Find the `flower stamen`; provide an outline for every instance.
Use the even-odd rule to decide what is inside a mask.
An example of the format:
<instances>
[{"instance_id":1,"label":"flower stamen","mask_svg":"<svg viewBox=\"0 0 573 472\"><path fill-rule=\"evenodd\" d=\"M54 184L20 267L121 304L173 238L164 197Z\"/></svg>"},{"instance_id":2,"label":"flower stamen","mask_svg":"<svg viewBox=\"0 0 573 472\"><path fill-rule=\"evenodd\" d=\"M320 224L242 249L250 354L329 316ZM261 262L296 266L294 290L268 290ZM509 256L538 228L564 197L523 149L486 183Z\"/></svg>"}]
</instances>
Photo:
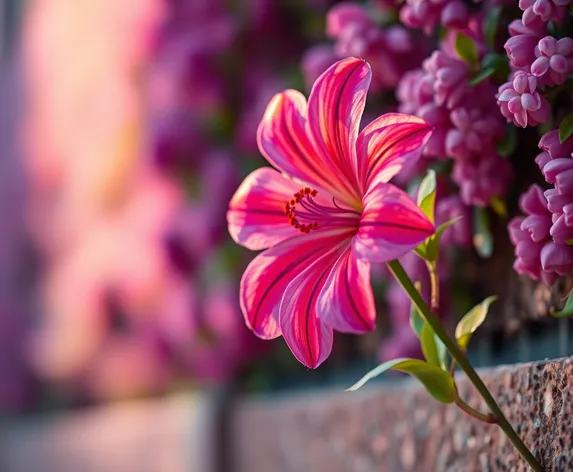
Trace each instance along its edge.
<instances>
[{"instance_id":1,"label":"flower stamen","mask_svg":"<svg viewBox=\"0 0 573 472\"><path fill-rule=\"evenodd\" d=\"M335 225L341 222L339 216L346 220L344 224L348 224L348 217L356 218L360 218L360 213L356 211L340 207L335 201L333 196L333 203L334 207L325 206L318 203L315 199L318 193L317 190L307 187L301 189L293 195L294 198L286 202L284 208L284 213L288 218L291 225L296 229L304 233L309 233L310 231L326 224ZM307 223L300 221L306 219Z\"/></svg>"}]
</instances>

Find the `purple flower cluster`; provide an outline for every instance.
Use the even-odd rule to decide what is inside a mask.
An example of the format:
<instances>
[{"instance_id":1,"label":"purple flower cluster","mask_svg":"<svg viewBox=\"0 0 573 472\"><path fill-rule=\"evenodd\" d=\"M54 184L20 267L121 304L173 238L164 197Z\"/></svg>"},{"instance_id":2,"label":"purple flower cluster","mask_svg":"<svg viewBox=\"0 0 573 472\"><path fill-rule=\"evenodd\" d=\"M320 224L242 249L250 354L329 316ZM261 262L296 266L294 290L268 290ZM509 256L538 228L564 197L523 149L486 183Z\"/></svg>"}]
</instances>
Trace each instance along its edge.
<instances>
[{"instance_id":1,"label":"purple flower cluster","mask_svg":"<svg viewBox=\"0 0 573 472\"><path fill-rule=\"evenodd\" d=\"M560 276L568 274L573 267L573 246L569 245L573 238L573 160L571 154L573 150L573 137L560 144L558 131L554 130L547 133L540 139L539 146L542 152L535 158L547 182L554 187L544 191L538 185L532 185L520 200L520 208L527 216L514 218L509 225L510 237L515 246L516 259L514 267L517 272L550 285Z\"/></svg>"},{"instance_id":2,"label":"purple flower cluster","mask_svg":"<svg viewBox=\"0 0 573 472\"><path fill-rule=\"evenodd\" d=\"M423 30L426 34L430 34L440 25L446 28L462 29L467 26L469 18L469 12L467 7L464 2L457 0L406 0L405 4L400 11L400 19L403 24L411 28Z\"/></svg>"},{"instance_id":3,"label":"purple flower cluster","mask_svg":"<svg viewBox=\"0 0 573 472\"><path fill-rule=\"evenodd\" d=\"M548 121L550 117L550 106L543 94L545 88L563 84L573 69L573 39L566 37L559 39L548 35L547 22L561 23L571 0L520 0L519 6L523 13L521 20L515 20L507 27L510 35L504 46L510 61L510 65L513 70L508 82L499 87L497 99L502 113L507 120L520 127L535 126Z\"/></svg>"},{"instance_id":4,"label":"purple flower cluster","mask_svg":"<svg viewBox=\"0 0 573 472\"><path fill-rule=\"evenodd\" d=\"M326 35L335 42L332 46L323 44L312 47L305 54L302 60L302 67L306 82L308 87L329 66L337 60L346 57L360 57L369 62L372 68L373 76L370 90L374 92L386 91L394 89L405 72L415 67L423 56L423 44L416 40L409 31L398 25L381 28L374 20L371 14L365 6L350 2L342 2L333 6L329 11L326 18Z\"/></svg>"},{"instance_id":5,"label":"purple flower cluster","mask_svg":"<svg viewBox=\"0 0 573 472\"><path fill-rule=\"evenodd\" d=\"M418 115L434 126L434 132L425 149L425 156L442 160L450 157L454 161L453 180L460 188L461 200L467 205L487 206L492 198L504 195L512 173L508 162L497 153L495 145L504 135L498 110L495 104L493 82L486 80L474 87L469 86L470 65L457 55L451 44L451 38L446 38L440 50L434 51L431 56L424 61L421 68L407 73L401 79L396 91L400 111ZM487 49L480 38L474 31L479 29L475 25L482 25L477 18L472 18L468 29L464 31L474 40L477 50L483 51Z\"/></svg>"}]
</instances>

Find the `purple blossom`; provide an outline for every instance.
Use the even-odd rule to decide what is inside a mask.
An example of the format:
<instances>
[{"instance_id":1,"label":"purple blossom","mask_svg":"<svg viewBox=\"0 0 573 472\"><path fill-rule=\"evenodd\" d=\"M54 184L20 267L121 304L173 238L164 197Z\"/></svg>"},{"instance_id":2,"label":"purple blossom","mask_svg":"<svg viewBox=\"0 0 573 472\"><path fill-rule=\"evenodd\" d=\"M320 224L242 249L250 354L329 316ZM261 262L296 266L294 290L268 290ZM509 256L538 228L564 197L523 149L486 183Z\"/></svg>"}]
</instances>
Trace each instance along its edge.
<instances>
[{"instance_id":1,"label":"purple blossom","mask_svg":"<svg viewBox=\"0 0 573 472\"><path fill-rule=\"evenodd\" d=\"M512 81L502 85L499 89L498 100L498 104L504 117L509 121L513 121L516 126L520 126L524 128L528 126L535 126L548 120L550 115L550 106L544 97L540 95L537 89L538 82L536 77L523 71L517 71Z\"/></svg>"},{"instance_id":2,"label":"purple blossom","mask_svg":"<svg viewBox=\"0 0 573 472\"><path fill-rule=\"evenodd\" d=\"M500 137L500 132L501 128L498 121L495 116L484 114L480 109L468 109L463 107L459 107L450 112L450 120L454 127L448 131L446 138L446 152L449 156L459 159L469 158L473 154L482 152L484 148L490 147L495 139Z\"/></svg>"},{"instance_id":3,"label":"purple blossom","mask_svg":"<svg viewBox=\"0 0 573 472\"><path fill-rule=\"evenodd\" d=\"M334 53L338 58L353 57L362 57L371 64L373 75L371 89L377 91L391 89L395 87L405 71L411 69L418 63L419 55L423 49L419 45L415 45L409 32L400 26L393 26L382 29L373 21L365 8L357 4L343 2L332 7L327 16L327 35L335 40Z\"/></svg>"},{"instance_id":4,"label":"purple blossom","mask_svg":"<svg viewBox=\"0 0 573 472\"><path fill-rule=\"evenodd\" d=\"M562 144L559 139L559 130L551 130L544 134L539 141L539 148L548 154L550 159L556 159L566 157L568 158L573 152L573 136L569 137Z\"/></svg>"},{"instance_id":5,"label":"purple blossom","mask_svg":"<svg viewBox=\"0 0 573 472\"><path fill-rule=\"evenodd\" d=\"M448 110L445 107L439 106L433 103L428 103L420 108L416 114L435 128L423 151L424 156L429 156L441 159L445 159L447 155L446 150L446 139L448 132L452 126Z\"/></svg>"},{"instance_id":6,"label":"purple blossom","mask_svg":"<svg viewBox=\"0 0 573 472\"><path fill-rule=\"evenodd\" d=\"M524 25L528 27L534 27L539 26L540 23L545 23L552 21L559 23L562 22L566 14L566 8L572 0L519 0L519 8L523 11L522 20Z\"/></svg>"},{"instance_id":7,"label":"purple blossom","mask_svg":"<svg viewBox=\"0 0 573 472\"><path fill-rule=\"evenodd\" d=\"M504 195L508 184L512 176L512 168L508 161L500 156L494 150L487 150L482 155L475 155L470 159L466 159L456 160L454 166L452 174L452 179L460 188L460 195L463 202L468 205L474 205L482 207L488 206L492 198L497 196Z\"/></svg>"},{"instance_id":8,"label":"purple blossom","mask_svg":"<svg viewBox=\"0 0 573 472\"><path fill-rule=\"evenodd\" d=\"M545 33L545 28L528 28L524 26L521 20L514 20L508 27L511 36L506 42L504 47L510 60L510 64L515 68L527 71L535 59L535 48L541 38Z\"/></svg>"},{"instance_id":9,"label":"purple blossom","mask_svg":"<svg viewBox=\"0 0 573 472\"><path fill-rule=\"evenodd\" d=\"M508 226L511 241L515 246L515 252L516 260L513 268L520 274L525 274L535 280L541 280L548 285L553 284L559 275L563 275L569 271L573 265L573 248L564 244L557 243L550 237L550 230L552 223L552 215L547 206L547 201L541 188L533 184L520 200L520 207L527 216L514 218Z\"/></svg>"},{"instance_id":10,"label":"purple blossom","mask_svg":"<svg viewBox=\"0 0 573 472\"><path fill-rule=\"evenodd\" d=\"M407 72L403 75L398 84L396 92L396 96L400 104L398 108L400 112L410 114L417 114L420 107L433 101L433 79L430 75L425 73L422 69L417 69Z\"/></svg>"},{"instance_id":11,"label":"purple blossom","mask_svg":"<svg viewBox=\"0 0 573 472\"><path fill-rule=\"evenodd\" d=\"M463 2L456 0L407 0L400 12L400 18L403 24L414 29L421 29L428 35L440 24L447 28L463 29L468 24L469 14L467 8Z\"/></svg>"},{"instance_id":12,"label":"purple blossom","mask_svg":"<svg viewBox=\"0 0 573 472\"><path fill-rule=\"evenodd\" d=\"M447 197L441 198L437 201L436 208L436 223L439 225L458 217L462 218L456 222L443 233L440 243L442 246L447 247L453 244L466 248L471 247L472 241L472 231L470 207L464 203L458 195L452 195Z\"/></svg>"},{"instance_id":13,"label":"purple blossom","mask_svg":"<svg viewBox=\"0 0 573 472\"><path fill-rule=\"evenodd\" d=\"M301 67L304 77L306 87L309 91L317 78L338 59L334 52L332 46L324 44L320 44L312 47L305 52L301 60Z\"/></svg>"},{"instance_id":14,"label":"purple blossom","mask_svg":"<svg viewBox=\"0 0 573 472\"><path fill-rule=\"evenodd\" d=\"M434 98L436 104L445 106L450 109L460 105L468 89L468 84L469 72L467 63L459 59L452 57L441 51L434 51L432 55L423 62L423 69L433 77Z\"/></svg>"},{"instance_id":15,"label":"purple blossom","mask_svg":"<svg viewBox=\"0 0 573 472\"><path fill-rule=\"evenodd\" d=\"M563 84L566 80L568 75L573 69L573 39L568 37L557 40L549 35L540 40L534 51L536 57L535 61L531 64L531 73L542 80L546 84L551 86Z\"/></svg>"}]
</instances>

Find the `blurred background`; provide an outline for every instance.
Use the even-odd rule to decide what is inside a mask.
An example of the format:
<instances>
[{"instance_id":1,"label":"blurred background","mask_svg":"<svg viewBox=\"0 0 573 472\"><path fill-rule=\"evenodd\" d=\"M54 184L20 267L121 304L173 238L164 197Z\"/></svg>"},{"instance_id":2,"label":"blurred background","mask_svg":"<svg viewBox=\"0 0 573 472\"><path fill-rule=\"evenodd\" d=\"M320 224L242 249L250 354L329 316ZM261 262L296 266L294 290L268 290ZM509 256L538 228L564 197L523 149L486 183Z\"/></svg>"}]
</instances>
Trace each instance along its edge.
<instances>
[{"instance_id":1,"label":"blurred background","mask_svg":"<svg viewBox=\"0 0 573 472\"><path fill-rule=\"evenodd\" d=\"M238 285L243 270L254 255L234 244L227 235L225 213L229 199L244 176L265 163L256 148L255 131L272 94L289 87L307 92L316 77L337 59L360 50L353 32L327 38L326 15L336 1L316 0L0 0L0 8L0 310L0 428L14 435L3 436L4 448L17 448L22 423L27 433L53 436L34 421L99 405L117 405L119 401L169 398L169 419L183 407L172 399L185 392L208 392L221 397L239 394L276 394L279 390L348 384L378 362L392 357L420 355L417 341L408 326L410 304L382 267L376 267L373 281L379 309L378 330L362 337L338 336L331 358L317 371L308 371L293 358L281 339L262 342L245 328L238 302ZM417 67L429 51L425 37L393 25L385 30L385 48L374 55L375 77L367 111L367 120L398 107L393 91L404 72ZM534 351L527 337L533 328L541 340L539 325L508 324L502 306L490 334L478 340L473 355L481 365L568 353L570 342L567 320ZM484 264L475 254L463 253L462 279L444 274L444 289L453 305L469 308L473 299L490 295L496 282L483 277ZM110 424L90 418L94 438L125 427L137 431L164 418L134 407L117 413ZM496 250L507 257L497 258L498 276L515 282L511 269L512 250L504 233ZM383 1L370 1L369 11L379 24L394 24L397 10ZM421 279L424 269L414 256L402 262ZM63 445L76 431L66 422L57 437ZM71 470L84 470L80 453L70 455ZM202 470L174 464L148 470ZM209 415L199 396L193 410ZM108 470L132 470L118 463Z\"/></svg>"}]
</instances>

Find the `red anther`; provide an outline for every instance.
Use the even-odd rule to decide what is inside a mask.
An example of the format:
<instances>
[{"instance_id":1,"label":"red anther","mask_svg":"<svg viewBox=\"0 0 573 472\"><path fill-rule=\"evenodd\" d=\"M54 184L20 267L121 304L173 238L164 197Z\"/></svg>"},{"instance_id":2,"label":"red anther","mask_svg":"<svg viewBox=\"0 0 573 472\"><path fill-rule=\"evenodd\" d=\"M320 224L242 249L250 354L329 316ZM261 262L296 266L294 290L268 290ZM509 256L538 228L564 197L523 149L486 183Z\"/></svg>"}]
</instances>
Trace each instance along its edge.
<instances>
[{"instance_id":1,"label":"red anther","mask_svg":"<svg viewBox=\"0 0 573 472\"><path fill-rule=\"evenodd\" d=\"M299 191L293 194L293 199L285 203L284 208L284 213L288 217L290 225L304 233L309 233L312 229L316 229L318 226L318 222L311 222L307 224L301 224L297 218L297 214L300 218L300 213L302 210L302 216L306 218L303 213L308 212L304 203L302 209L296 209L295 205L306 199L307 199L308 204L314 204L309 198L317 196L317 191L307 187L299 189Z\"/></svg>"}]
</instances>

